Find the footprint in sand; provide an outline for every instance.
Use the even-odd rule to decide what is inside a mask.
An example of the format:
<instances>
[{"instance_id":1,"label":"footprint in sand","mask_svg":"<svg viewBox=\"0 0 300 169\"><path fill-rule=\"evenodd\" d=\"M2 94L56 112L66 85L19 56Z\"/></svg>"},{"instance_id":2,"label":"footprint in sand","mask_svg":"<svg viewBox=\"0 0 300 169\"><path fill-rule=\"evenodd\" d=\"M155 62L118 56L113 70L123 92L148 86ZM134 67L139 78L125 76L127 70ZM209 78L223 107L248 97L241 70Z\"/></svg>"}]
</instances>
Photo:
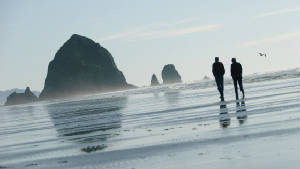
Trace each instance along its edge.
<instances>
[{"instance_id":1,"label":"footprint in sand","mask_svg":"<svg viewBox=\"0 0 300 169\"><path fill-rule=\"evenodd\" d=\"M205 154L201 152L202 153L198 153L198 156L201 156Z\"/></svg>"},{"instance_id":2,"label":"footprint in sand","mask_svg":"<svg viewBox=\"0 0 300 169\"><path fill-rule=\"evenodd\" d=\"M33 163L29 164L27 164L26 167L33 166L37 166L39 164Z\"/></svg>"},{"instance_id":3,"label":"footprint in sand","mask_svg":"<svg viewBox=\"0 0 300 169\"><path fill-rule=\"evenodd\" d=\"M69 162L65 160L63 161L58 161L58 163L67 163Z\"/></svg>"}]
</instances>

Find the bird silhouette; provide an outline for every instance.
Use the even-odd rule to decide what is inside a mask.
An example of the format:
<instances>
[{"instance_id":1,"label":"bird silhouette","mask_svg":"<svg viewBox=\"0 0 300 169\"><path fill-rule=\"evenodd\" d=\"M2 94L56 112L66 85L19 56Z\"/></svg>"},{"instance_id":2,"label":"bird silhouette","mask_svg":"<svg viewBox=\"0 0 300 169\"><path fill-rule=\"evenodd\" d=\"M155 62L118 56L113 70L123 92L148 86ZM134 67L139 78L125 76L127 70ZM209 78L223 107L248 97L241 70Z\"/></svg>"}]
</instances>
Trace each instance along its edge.
<instances>
[{"instance_id":1,"label":"bird silhouette","mask_svg":"<svg viewBox=\"0 0 300 169\"><path fill-rule=\"evenodd\" d=\"M264 56L266 58L267 57L266 53L257 53L261 56Z\"/></svg>"}]
</instances>

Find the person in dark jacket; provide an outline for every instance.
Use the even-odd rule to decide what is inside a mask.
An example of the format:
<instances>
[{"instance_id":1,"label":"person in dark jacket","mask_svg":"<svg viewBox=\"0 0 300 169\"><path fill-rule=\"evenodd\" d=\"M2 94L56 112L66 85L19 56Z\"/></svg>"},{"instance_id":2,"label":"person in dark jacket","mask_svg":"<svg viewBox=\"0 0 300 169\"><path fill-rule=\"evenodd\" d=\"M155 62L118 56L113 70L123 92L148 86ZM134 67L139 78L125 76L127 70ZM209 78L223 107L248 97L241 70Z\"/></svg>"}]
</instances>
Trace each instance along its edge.
<instances>
[{"instance_id":1,"label":"person in dark jacket","mask_svg":"<svg viewBox=\"0 0 300 169\"><path fill-rule=\"evenodd\" d=\"M224 88L223 77L225 73L225 70L223 65L220 61L219 63L219 58L217 57L215 57L215 61L212 66L212 71L213 75L214 75L218 90L219 91L221 100L224 101L224 93L223 95Z\"/></svg>"},{"instance_id":2,"label":"person in dark jacket","mask_svg":"<svg viewBox=\"0 0 300 169\"><path fill-rule=\"evenodd\" d=\"M233 81L235 90L236 100L240 99L239 98L238 95L237 82L239 85L240 91L241 91L243 95L243 100L245 96L244 94L244 90L242 80L242 65L238 62L236 62L236 58L232 58L231 70L231 74Z\"/></svg>"}]
</instances>

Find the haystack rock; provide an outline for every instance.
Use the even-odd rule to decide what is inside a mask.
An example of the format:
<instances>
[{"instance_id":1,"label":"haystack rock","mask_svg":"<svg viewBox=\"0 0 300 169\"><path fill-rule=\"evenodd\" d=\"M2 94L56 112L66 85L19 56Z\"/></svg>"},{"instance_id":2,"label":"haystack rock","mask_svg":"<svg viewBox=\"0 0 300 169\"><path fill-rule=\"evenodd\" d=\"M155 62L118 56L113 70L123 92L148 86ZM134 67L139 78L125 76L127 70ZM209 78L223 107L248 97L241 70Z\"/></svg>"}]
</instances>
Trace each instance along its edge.
<instances>
[{"instance_id":1,"label":"haystack rock","mask_svg":"<svg viewBox=\"0 0 300 169\"><path fill-rule=\"evenodd\" d=\"M155 74L153 74L151 80L151 86L155 86L159 85L159 82Z\"/></svg>"},{"instance_id":2,"label":"haystack rock","mask_svg":"<svg viewBox=\"0 0 300 169\"><path fill-rule=\"evenodd\" d=\"M41 100L47 99L60 98L69 96L89 93L94 92L100 92L124 89L135 87L127 83L123 73L118 69L110 52L99 44L88 38L80 35L74 34L63 45L57 52L53 60L48 64L48 72L45 81L44 88L39 96Z\"/></svg>"},{"instance_id":3,"label":"haystack rock","mask_svg":"<svg viewBox=\"0 0 300 169\"><path fill-rule=\"evenodd\" d=\"M38 99L36 95L34 95L33 91L32 93L29 87L27 87L24 93L18 93L14 92L7 97L5 104L6 106L9 105L23 104L33 102L38 101Z\"/></svg>"},{"instance_id":4,"label":"haystack rock","mask_svg":"<svg viewBox=\"0 0 300 169\"><path fill-rule=\"evenodd\" d=\"M172 64L167 64L169 65L165 65L162 71L162 74L163 84L165 84L178 83L182 82L181 77L177 70L176 70L174 65Z\"/></svg>"}]
</instances>

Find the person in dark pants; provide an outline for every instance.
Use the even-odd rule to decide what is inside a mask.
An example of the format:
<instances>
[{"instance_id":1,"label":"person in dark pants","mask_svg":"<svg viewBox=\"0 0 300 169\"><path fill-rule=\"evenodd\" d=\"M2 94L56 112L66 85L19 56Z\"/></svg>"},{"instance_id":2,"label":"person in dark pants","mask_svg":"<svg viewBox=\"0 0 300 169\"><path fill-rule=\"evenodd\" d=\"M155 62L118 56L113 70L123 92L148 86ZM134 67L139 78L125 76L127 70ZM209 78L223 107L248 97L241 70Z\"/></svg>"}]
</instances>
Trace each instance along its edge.
<instances>
[{"instance_id":1,"label":"person in dark pants","mask_svg":"<svg viewBox=\"0 0 300 169\"><path fill-rule=\"evenodd\" d=\"M239 85L240 91L241 91L243 95L243 100L245 96L244 94L244 90L242 80L242 65L240 63L236 62L236 58L232 58L231 70L231 74L233 81L235 90L236 100L240 99L239 98L238 95L237 82Z\"/></svg>"},{"instance_id":2,"label":"person in dark pants","mask_svg":"<svg viewBox=\"0 0 300 169\"><path fill-rule=\"evenodd\" d=\"M218 90L219 91L221 100L224 101L224 95L223 93L224 89L224 85L223 81L224 81L223 77L225 73L225 70L223 65L220 61L219 63L219 58L217 57L215 57L215 61L212 66L212 71L213 75L214 75Z\"/></svg>"}]
</instances>

